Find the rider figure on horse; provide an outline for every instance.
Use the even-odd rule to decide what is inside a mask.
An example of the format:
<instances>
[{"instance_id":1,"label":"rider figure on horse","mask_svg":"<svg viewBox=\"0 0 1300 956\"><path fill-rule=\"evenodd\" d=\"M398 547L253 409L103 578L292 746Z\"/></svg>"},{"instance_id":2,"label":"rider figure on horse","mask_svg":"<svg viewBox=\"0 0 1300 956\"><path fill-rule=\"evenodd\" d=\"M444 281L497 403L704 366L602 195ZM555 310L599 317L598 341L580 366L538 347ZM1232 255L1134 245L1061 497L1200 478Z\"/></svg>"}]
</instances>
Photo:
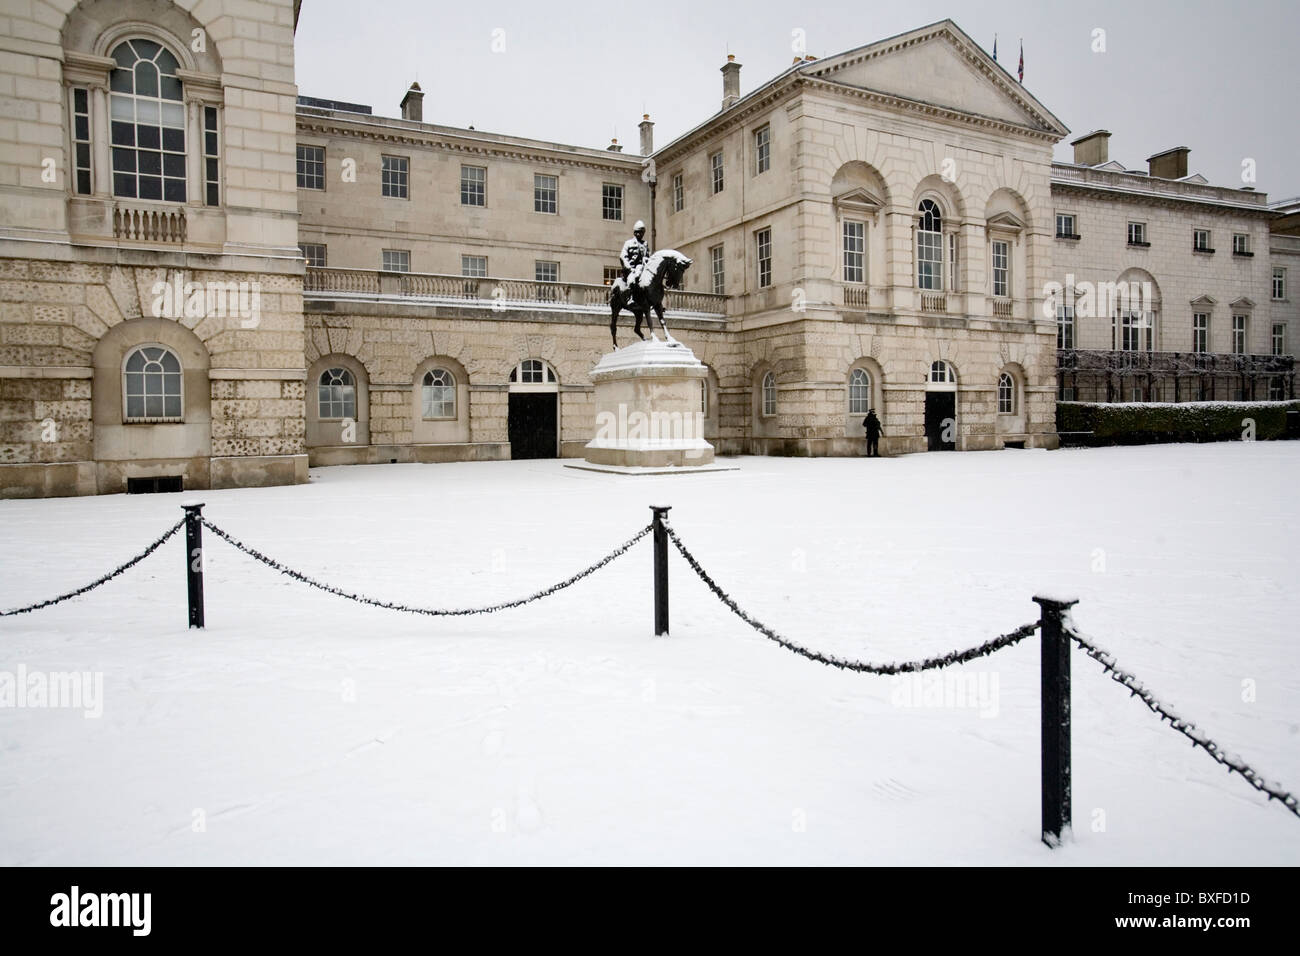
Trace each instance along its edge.
<instances>
[{"instance_id":1,"label":"rider figure on horse","mask_svg":"<svg viewBox=\"0 0 1300 956\"><path fill-rule=\"evenodd\" d=\"M620 255L620 259L623 269L623 279L631 293L639 279L649 256L649 250L645 238L646 227L643 221L639 220L634 224L633 236L624 243Z\"/></svg>"}]
</instances>

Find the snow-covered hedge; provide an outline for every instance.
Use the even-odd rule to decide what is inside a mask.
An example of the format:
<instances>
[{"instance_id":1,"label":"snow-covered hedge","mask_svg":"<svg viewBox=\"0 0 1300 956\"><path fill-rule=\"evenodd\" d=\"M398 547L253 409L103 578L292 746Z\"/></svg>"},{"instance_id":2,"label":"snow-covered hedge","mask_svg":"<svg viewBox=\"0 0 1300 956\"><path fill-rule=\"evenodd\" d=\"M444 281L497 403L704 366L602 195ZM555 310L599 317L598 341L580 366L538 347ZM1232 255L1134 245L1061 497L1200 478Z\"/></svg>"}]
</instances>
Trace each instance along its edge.
<instances>
[{"instance_id":1,"label":"snow-covered hedge","mask_svg":"<svg viewBox=\"0 0 1300 956\"><path fill-rule=\"evenodd\" d=\"M1201 442L1252 439L1273 440L1288 437L1288 412L1300 412L1300 401L1278 402L1121 403L1057 402L1057 429L1063 444L1081 445L1136 444L1167 442ZM1290 416L1293 422L1300 418L1299 413Z\"/></svg>"}]
</instances>

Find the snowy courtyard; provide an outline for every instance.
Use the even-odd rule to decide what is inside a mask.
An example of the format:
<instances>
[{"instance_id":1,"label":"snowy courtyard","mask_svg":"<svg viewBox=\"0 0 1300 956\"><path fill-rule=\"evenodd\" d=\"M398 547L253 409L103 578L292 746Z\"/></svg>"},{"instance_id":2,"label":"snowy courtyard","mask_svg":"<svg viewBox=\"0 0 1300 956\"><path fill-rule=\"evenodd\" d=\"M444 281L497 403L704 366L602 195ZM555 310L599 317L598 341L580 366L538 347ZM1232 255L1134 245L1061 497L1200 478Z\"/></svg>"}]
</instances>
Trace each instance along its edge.
<instances>
[{"instance_id":1,"label":"snowy courtyard","mask_svg":"<svg viewBox=\"0 0 1300 956\"><path fill-rule=\"evenodd\" d=\"M359 605L281 576L205 532L206 630L187 630L183 533L104 587L54 607L0 620L0 674L100 673L99 710L14 705L0 707L0 864L1271 864L1300 864L1300 820L1192 747L1076 648L1073 658L1073 840L1056 852L1039 843L1039 637L928 679L864 676L812 663L770 642L732 614L672 552L670 637L653 637L651 540L556 596L487 616L431 618ZM23 605L77 588L136 554L182 517L181 501L202 500L214 525L304 574L374 598L436 608L489 604L530 594L590 565L649 523L649 505L672 505L671 524L717 582L750 614L802 646L866 661L913 660L969 647L1038 619L1035 593L1077 595L1074 624L1214 740L1284 788L1300 789L1300 540L1296 533L1300 442L914 455L890 459L734 459L740 470L689 476L614 476L537 461L315 468L306 487L0 502L0 609Z\"/></svg>"}]
</instances>

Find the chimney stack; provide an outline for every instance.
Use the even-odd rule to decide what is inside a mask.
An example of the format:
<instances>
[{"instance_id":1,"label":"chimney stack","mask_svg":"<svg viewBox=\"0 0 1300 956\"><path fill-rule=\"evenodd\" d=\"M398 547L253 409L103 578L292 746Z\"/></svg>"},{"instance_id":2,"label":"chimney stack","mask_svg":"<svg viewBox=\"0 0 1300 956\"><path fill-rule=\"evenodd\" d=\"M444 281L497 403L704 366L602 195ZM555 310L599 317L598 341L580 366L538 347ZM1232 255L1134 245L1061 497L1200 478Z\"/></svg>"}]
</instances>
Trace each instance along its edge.
<instances>
[{"instance_id":1,"label":"chimney stack","mask_svg":"<svg viewBox=\"0 0 1300 956\"><path fill-rule=\"evenodd\" d=\"M739 77L741 65L735 61L734 55L728 54L726 63L720 68L723 75L723 90L722 109L726 109L739 100Z\"/></svg>"},{"instance_id":2,"label":"chimney stack","mask_svg":"<svg viewBox=\"0 0 1300 956\"><path fill-rule=\"evenodd\" d=\"M1177 147L1160 152L1148 157L1149 175L1154 178L1171 179L1180 179L1188 176L1188 157L1191 149L1185 147Z\"/></svg>"},{"instance_id":3,"label":"chimney stack","mask_svg":"<svg viewBox=\"0 0 1300 956\"><path fill-rule=\"evenodd\" d=\"M1098 166L1108 162L1108 140L1111 134L1108 130L1097 130L1084 135L1071 142L1074 149L1074 164L1085 166Z\"/></svg>"},{"instance_id":4,"label":"chimney stack","mask_svg":"<svg viewBox=\"0 0 1300 956\"><path fill-rule=\"evenodd\" d=\"M422 101L424 95L418 83L413 82L401 101L400 108L403 119L422 123Z\"/></svg>"},{"instance_id":5,"label":"chimney stack","mask_svg":"<svg viewBox=\"0 0 1300 956\"><path fill-rule=\"evenodd\" d=\"M646 156L650 155L653 151L653 129L654 125L648 114L643 114L643 119L639 125L640 135L640 149L641 155Z\"/></svg>"},{"instance_id":6,"label":"chimney stack","mask_svg":"<svg viewBox=\"0 0 1300 956\"><path fill-rule=\"evenodd\" d=\"M607 148L608 151L617 152L621 152L623 148L622 146L618 144L618 140L615 138L613 138L610 145Z\"/></svg>"}]
</instances>

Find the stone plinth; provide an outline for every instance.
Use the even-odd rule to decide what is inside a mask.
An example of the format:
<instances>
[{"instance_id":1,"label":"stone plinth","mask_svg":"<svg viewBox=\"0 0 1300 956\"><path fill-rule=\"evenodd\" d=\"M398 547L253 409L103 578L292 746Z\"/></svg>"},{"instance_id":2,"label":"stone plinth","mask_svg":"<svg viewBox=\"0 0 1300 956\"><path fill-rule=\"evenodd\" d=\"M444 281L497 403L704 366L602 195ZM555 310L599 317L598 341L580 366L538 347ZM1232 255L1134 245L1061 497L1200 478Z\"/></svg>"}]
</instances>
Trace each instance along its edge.
<instances>
[{"instance_id":1,"label":"stone plinth","mask_svg":"<svg viewBox=\"0 0 1300 956\"><path fill-rule=\"evenodd\" d=\"M595 437L586 446L585 460L592 465L622 468L701 467L713 465L714 447L703 438L704 417L702 402L708 371L689 348L679 343L652 339L605 354L589 375L595 385Z\"/></svg>"}]
</instances>

